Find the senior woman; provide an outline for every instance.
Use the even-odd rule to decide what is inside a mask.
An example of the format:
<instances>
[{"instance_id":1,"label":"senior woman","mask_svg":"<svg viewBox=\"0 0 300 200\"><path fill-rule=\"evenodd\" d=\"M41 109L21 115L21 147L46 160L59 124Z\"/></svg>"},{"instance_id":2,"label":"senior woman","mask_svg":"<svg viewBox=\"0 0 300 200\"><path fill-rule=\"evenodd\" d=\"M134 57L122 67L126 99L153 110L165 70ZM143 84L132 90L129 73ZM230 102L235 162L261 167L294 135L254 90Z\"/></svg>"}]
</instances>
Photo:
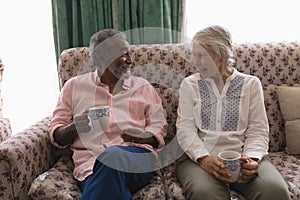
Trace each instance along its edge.
<instances>
[{"instance_id":1,"label":"senior woman","mask_svg":"<svg viewBox=\"0 0 300 200\"><path fill-rule=\"evenodd\" d=\"M187 199L222 199L230 199L229 189L235 190L248 199L261 199L265 200L276 199L286 200L291 199L287 185L281 175L272 164L268 156L269 129L265 109L261 83L257 77L238 72L233 66L232 41L231 34L224 28L220 26L211 26L197 32L193 38L192 43L194 62L199 71L183 80L179 92L179 101L177 125L177 131L178 141L185 153L177 162L177 177L182 186ZM231 181L232 175L217 157L218 153L225 150L232 150L241 153L241 160L242 164L239 179L235 182Z\"/></svg>"}]
</instances>

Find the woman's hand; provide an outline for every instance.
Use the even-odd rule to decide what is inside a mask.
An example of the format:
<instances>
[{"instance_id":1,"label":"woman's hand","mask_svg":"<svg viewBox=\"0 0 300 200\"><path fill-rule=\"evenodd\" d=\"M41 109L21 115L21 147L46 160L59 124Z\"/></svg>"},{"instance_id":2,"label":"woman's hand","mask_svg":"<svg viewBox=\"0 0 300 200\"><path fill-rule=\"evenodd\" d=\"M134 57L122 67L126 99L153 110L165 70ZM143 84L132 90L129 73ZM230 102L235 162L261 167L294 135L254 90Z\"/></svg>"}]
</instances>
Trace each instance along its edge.
<instances>
[{"instance_id":1,"label":"woman's hand","mask_svg":"<svg viewBox=\"0 0 300 200\"><path fill-rule=\"evenodd\" d=\"M206 171L211 174L217 179L222 181L226 183L232 183L232 173L225 168L225 166L217 157L213 156L206 156L197 160L200 166L201 167Z\"/></svg>"},{"instance_id":2,"label":"woman's hand","mask_svg":"<svg viewBox=\"0 0 300 200\"><path fill-rule=\"evenodd\" d=\"M242 154L241 161L242 159L241 170L241 174L237 182L240 183L244 183L248 182L252 179L256 177L258 174L258 164L257 159L248 157L244 154Z\"/></svg>"}]
</instances>

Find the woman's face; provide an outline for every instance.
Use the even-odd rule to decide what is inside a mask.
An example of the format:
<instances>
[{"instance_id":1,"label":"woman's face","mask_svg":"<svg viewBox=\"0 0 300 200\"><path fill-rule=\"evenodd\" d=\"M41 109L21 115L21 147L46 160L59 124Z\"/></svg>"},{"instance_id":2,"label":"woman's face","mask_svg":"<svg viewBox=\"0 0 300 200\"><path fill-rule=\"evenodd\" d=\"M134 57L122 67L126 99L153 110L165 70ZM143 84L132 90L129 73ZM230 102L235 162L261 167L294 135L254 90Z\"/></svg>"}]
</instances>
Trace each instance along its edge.
<instances>
[{"instance_id":1,"label":"woman's face","mask_svg":"<svg viewBox=\"0 0 300 200\"><path fill-rule=\"evenodd\" d=\"M216 76L216 75L220 76L219 69L219 68L216 63L217 59L216 60L217 57L215 53L211 50L210 49L206 49L202 46L198 44L194 43L193 46L192 53L193 51L193 61L194 65L198 68L198 72L199 72L202 78L206 78Z\"/></svg>"}]
</instances>

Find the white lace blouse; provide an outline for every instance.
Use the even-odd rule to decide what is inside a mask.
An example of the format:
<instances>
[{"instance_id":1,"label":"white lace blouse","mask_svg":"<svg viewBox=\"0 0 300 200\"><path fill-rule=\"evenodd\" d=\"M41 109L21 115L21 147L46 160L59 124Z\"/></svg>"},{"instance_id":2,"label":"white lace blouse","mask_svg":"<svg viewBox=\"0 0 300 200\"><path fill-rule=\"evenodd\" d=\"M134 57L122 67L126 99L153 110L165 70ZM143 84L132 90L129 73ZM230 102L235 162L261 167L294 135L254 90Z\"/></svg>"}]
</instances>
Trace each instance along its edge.
<instances>
[{"instance_id":1,"label":"white lace blouse","mask_svg":"<svg viewBox=\"0 0 300 200\"><path fill-rule=\"evenodd\" d=\"M212 79L201 79L199 74L194 74L184 79L179 90L179 101L177 125L177 135L180 145L191 159L195 161L199 158L208 155L216 156L220 151L227 150L234 150L245 154L250 157L257 158L261 160L263 156L267 155L269 138L269 129L268 122L265 110L262 87L259 78L244 74L234 70L233 74L228 78L221 93L218 91L217 87Z\"/></svg>"}]
</instances>

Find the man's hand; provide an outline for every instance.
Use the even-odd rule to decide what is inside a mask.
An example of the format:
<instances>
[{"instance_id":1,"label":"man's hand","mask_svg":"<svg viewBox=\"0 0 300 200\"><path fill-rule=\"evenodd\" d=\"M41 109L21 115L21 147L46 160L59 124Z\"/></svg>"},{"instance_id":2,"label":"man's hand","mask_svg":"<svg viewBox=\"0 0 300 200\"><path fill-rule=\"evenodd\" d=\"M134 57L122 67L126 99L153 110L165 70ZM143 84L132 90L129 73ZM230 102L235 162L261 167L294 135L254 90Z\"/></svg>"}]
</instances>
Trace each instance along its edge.
<instances>
[{"instance_id":1,"label":"man's hand","mask_svg":"<svg viewBox=\"0 0 300 200\"><path fill-rule=\"evenodd\" d=\"M232 173L225 168L225 166L217 157L213 156L206 156L197 160L200 166L201 167L206 171L211 174L217 179L222 181L226 183L232 183L231 177L232 179Z\"/></svg>"},{"instance_id":2,"label":"man's hand","mask_svg":"<svg viewBox=\"0 0 300 200\"><path fill-rule=\"evenodd\" d=\"M241 174L237 182L240 183L245 183L256 177L258 174L258 163L256 159L247 157L245 154L242 154L241 160L242 160L241 170Z\"/></svg>"},{"instance_id":3,"label":"man's hand","mask_svg":"<svg viewBox=\"0 0 300 200\"><path fill-rule=\"evenodd\" d=\"M81 133L89 132L91 130L91 126L90 128L89 123L90 121L88 115L88 111L84 112L83 114L77 115L74 117L74 123L78 134Z\"/></svg>"},{"instance_id":4,"label":"man's hand","mask_svg":"<svg viewBox=\"0 0 300 200\"><path fill-rule=\"evenodd\" d=\"M84 113L80 115L76 115L71 123L61 127L57 128L54 133L54 138L56 142L57 143L62 146L68 145L72 143L73 143L74 139L78 136L78 134L87 132L91 130L91 128L89 125L89 119L87 115L87 112L84 112Z\"/></svg>"}]
</instances>

